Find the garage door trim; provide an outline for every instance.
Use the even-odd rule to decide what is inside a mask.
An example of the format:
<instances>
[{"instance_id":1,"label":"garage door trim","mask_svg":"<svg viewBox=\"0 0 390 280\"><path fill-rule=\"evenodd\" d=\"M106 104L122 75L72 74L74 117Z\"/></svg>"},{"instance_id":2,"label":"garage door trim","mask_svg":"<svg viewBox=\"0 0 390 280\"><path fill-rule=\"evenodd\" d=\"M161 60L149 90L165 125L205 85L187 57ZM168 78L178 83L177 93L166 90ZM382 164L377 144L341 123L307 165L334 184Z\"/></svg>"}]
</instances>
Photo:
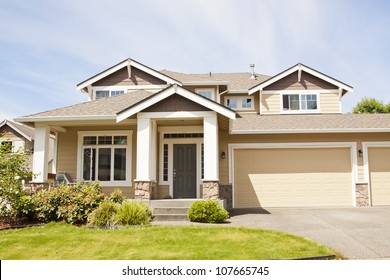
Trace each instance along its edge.
<instances>
[{"instance_id":1,"label":"garage door trim","mask_svg":"<svg viewBox=\"0 0 390 280\"><path fill-rule=\"evenodd\" d=\"M369 148L372 147L390 147L390 141L382 141L378 142L362 142L363 155L364 173L364 182L367 183L368 187L368 196L369 206L372 206L371 191L371 187L369 171L369 156L368 158L369 152Z\"/></svg>"},{"instance_id":2,"label":"garage door trim","mask_svg":"<svg viewBox=\"0 0 390 280\"><path fill-rule=\"evenodd\" d=\"M333 148L349 148L350 150L352 184L351 188L353 205L355 208L356 204L356 193L355 191L357 179L358 170L357 159L357 142L303 142L301 143L240 143L228 144L229 160L229 182L232 186L232 198L233 208L235 207L234 194L235 189L234 184L234 154L235 150L244 149L289 149L293 148L302 149ZM363 153L367 155L367 150ZM389 145L390 147L390 142L387 142Z\"/></svg>"}]
</instances>

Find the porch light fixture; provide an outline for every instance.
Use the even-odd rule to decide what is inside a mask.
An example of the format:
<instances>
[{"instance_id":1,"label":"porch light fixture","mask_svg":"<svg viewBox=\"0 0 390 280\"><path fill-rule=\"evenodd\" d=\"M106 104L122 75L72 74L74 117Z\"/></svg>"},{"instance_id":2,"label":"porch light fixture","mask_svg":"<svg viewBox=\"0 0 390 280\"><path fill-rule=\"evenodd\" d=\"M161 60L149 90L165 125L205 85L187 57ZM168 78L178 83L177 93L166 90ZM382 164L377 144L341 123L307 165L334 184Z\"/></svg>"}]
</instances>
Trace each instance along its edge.
<instances>
[{"instance_id":1,"label":"porch light fixture","mask_svg":"<svg viewBox=\"0 0 390 280\"><path fill-rule=\"evenodd\" d=\"M363 153L362 149L359 149L358 151L359 157L363 157Z\"/></svg>"},{"instance_id":2,"label":"porch light fixture","mask_svg":"<svg viewBox=\"0 0 390 280\"><path fill-rule=\"evenodd\" d=\"M224 150L222 150L221 155L221 159L225 159L226 158L226 154Z\"/></svg>"}]
</instances>

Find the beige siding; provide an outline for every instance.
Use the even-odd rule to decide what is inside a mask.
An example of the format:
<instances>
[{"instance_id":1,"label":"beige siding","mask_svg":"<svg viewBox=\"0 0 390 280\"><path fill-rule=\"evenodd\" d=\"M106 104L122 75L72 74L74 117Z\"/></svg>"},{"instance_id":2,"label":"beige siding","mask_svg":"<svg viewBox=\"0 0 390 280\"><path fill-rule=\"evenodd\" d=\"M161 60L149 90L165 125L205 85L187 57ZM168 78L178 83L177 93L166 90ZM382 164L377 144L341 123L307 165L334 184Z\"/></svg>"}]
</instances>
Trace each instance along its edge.
<instances>
[{"instance_id":1,"label":"beige siding","mask_svg":"<svg viewBox=\"0 0 390 280\"><path fill-rule=\"evenodd\" d=\"M281 107L280 100L280 95L278 94L264 94L263 92L262 97L262 114L266 115L267 114L280 114Z\"/></svg>"},{"instance_id":2,"label":"beige siding","mask_svg":"<svg viewBox=\"0 0 390 280\"><path fill-rule=\"evenodd\" d=\"M327 114L328 113L341 113L340 108L340 103L338 93L321 93L320 96L320 107L321 113Z\"/></svg>"},{"instance_id":3,"label":"beige siding","mask_svg":"<svg viewBox=\"0 0 390 280\"><path fill-rule=\"evenodd\" d=\"M290 207L313 206L352 206L352 178L349 148L312 148L308 149L250 149L238 150L234 152L234 208L263 207Z\"/></svg>"},{"instance_id":4,"label":"beige siding","mask_svg":"<svg viewBox=\"0 0 390 280\"><path fill-rule=\"evenodd\" d=\"M169 195L169 185L158 185L157 188L157 199L164 199L168 197Z\"/></svg>"},{"instance_id":5,"label":"beige siding","mask_svg":"<svg viewBox=\"0 0 390 280\"><path fill-rule=\"evenodd\" d=\"M390 205L390 147L369 147L368 150L369 174L370 177L371 195L372 206Z\"/></svg>"}]
</instances>

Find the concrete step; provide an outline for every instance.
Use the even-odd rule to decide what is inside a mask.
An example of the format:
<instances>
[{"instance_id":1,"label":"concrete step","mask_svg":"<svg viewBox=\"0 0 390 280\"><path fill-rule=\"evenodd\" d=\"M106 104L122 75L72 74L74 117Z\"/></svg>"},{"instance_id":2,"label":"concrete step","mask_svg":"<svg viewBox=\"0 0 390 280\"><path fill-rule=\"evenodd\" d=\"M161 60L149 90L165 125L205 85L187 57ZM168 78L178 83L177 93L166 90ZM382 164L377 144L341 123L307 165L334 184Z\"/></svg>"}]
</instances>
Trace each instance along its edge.
<instances>
[{"instance_id":1,"label":"concrete step","mask_svg":"<svg viewBox=\"0 0 390 280\"><path fill-rule=\"evenodd\" d=\"M175 214L180 215L180 214L185 215L187 215L189 208L187 207L157 207L159 208L154 208L154 214L157 215L169 214L171 215Z\"/></svg>"},{"instance_id":2,"label":"concrete step","mask_svg":"<svg viewBox=\"0 0 390 280\"><path fill-rule=\"evenodd\" d=\"M159 208L169 208L167 207L176 208L190 208L191 205L195 202L200 200L202 199L163 199L159 200L151 200L149 201L149 205L152 209Z\"/></svg>"},{"instance_id":3,"label":"concrete step","mask_svg":"<svg viewBox=\"0 0 390 280\"><path fill-rule=\"evenodd\" d=\"M153 222L154 221L189 221L187 214L154 214Z\"/></svg>"}]
</instances>

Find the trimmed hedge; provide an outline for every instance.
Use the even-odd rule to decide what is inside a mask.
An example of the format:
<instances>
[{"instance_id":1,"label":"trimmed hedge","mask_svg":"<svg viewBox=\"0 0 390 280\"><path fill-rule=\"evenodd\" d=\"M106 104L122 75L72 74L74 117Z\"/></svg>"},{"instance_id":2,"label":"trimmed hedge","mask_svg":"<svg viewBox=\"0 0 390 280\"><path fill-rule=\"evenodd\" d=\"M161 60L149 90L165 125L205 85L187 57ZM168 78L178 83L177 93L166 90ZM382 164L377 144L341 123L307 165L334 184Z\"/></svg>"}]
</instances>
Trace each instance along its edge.
<instances>
[{"instance_id":1,"label":"trimmed hedge","mask_svg":"<svg viewBox=\"0 0 390 280\"><path fill-rule=\"evenodd\" d=\"M192 222L211 223L224 223L229 218L229 214L217 201L213 200L206 201L198 201L192 204L188 212L188 217Z\"/></svg>"}]
</instances>

